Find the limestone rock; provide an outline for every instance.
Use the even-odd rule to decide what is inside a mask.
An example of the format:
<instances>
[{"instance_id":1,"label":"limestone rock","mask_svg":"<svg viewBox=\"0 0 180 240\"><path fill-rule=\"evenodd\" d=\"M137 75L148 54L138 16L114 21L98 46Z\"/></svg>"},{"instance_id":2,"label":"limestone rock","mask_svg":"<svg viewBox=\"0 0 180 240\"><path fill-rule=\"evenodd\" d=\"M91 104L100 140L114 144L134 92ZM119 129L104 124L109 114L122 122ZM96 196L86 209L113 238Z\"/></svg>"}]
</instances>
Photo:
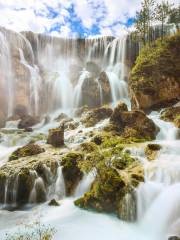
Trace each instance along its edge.
<instances>
[{"instance_id":1,"label":"limestone rock","mask_svg":"<svg viewBox=\"0 0 180 240\"><path fill-rule=\"evenodd\" d=\"M161 119L165 121L173 122L176 127L179 128L180 128L180 106L176 106L178 107L171 107L167 108L161 112Z\"/></svg>"},{"instance_id":2,"label":"limestone rock","mask_svg":"<svg viewBox=\"0 0 180 240\"><path fill-rule=\"evenodd\" d=\"M141 52L139 56L136 61L136 63L132 70L130 78L130 92L132 107L133 109L137 109L150 110L165 107L170 104L178 102L180 98L180 54L179 56L180 48L180 33L176 32L178 33L172 36L164 38L163 44L159 40L154 43L151 47L146 46Z\"/></svg>"},{"instance_id":3,"label":"limestone rock","mask_svg":"<svg viewBox=\"0 0 180 240\"><path fill-rule=\"evenodd\" d=\"M13 152L9 158L9 161L15 160L22 157L31 156L39 154L45 151L43 148L36 144L30 143L31 144L27 144L26 146L19 148L15 151Z\"/></svg>"},{"instance_id":4,"label":"limestone rock","mask_svg":"<svg viewBox=\"0 0 180 240\"><path fill-rule=\"evenodd\" d=\"M20 123L19 121L18 128L21 129L25 129L33 126L38 123L39 123L39 119L38 117L34 117L29 115L24 116L22 117Z\"/></svg>"},{"instance_id":5,"label":"limestone rock","mask_svg":"<svg viewBox=\"0 0 180 240\"><path fill-rule=\"evenodd\" d=\"M82 116L82 123L84 123L86 127L90 127L95 125L96 124L100 121L110 117L113 112L113 110L109 107L99 107L101 108L96 108L91 111L90 111L86 113Z\"/></svg>"},{"instance_id":6,"label":"limestone rock","mask_svg":"<svg viewBox=\"0 0 180 240\"><path fill-rule=\"evenodd\" d=\"M63 166L63 170L62 168L65 183L66 189L66 195L70 196L71 195L74 193L75 188L79 182L82 178L83 174L79 167L78 166L78 162L83 159L81 158L83 157L82 154L81 154L77 152L71 152L62 157L61 165Z\"/></svg>"},{"instance_id":7,"label":"limestone rock","mask_svg":"<svg viewBox=\"0 0 180 240\"><path fill-rule=\"evenodd\" d=\"M50 206L60 206L60 204L54 199L53 199L47 204Z\"/></svg>"},{"instance_id":8,"label":"limestone rock","mask_svg":"<svg viewBox=\"0 0 180 240\"><path fill-rule=\"evenodd\" d=\"M159 144L148 144L145 149L145 153L148 159L148 160L152 160L156 159L157 156L159 151L160 151L161 147Z\"/></svg>"},{"instance_id":9,"label":"limestone rock","mask_svg":"<svg viewBox=\"0 0 180 240\"><path fill-rule=\"evenodd\" d=\"M155 139L156 135L159 130L152 120L148 118L144 112L136 110L132 111L127 111L127 108L125 104L121 103L114 109L114 110L112 115L111 115L109 127L106 127L105 130L112 131L116 132L115 133L120 135L125 138L140 138L149 140L154 139Z\"/></svg>"},{"instance_id":10,"label":"limestone rock","mask_svg":"<svg viewBox=\"0 0 180 240\"><path fill-rule=\"evenodd\" d=\"M52 145L54 147L60 147L64 145L64 128L62 127L59 128L51 129L50 128L48 136L47 143Z\"/></svg>"}]
</instances>

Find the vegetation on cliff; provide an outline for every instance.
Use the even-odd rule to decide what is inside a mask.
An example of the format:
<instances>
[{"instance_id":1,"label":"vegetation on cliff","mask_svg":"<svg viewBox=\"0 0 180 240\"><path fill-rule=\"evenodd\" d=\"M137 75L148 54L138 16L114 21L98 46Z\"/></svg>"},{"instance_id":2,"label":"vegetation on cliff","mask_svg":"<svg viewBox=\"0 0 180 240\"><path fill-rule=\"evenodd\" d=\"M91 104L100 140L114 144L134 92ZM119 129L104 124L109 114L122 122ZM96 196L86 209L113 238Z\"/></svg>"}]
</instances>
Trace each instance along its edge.
<instances>
[{"instance_id":1,"label":"vegetation on cliff","mask_svg":"<svg viewBox=\"0 0 180 240\"><path fill-rule=\"evenodd\" d=\"M165 38L163 42L159 40L155 41L152 46L145 46L141 51L131 72L130 81L130 88L132 103L133 108L147 109L159 106L163 106L180 99L180 58L179 54L180 50L180 32L178 32L174 35Z\"/></svg>"}]
</instances>

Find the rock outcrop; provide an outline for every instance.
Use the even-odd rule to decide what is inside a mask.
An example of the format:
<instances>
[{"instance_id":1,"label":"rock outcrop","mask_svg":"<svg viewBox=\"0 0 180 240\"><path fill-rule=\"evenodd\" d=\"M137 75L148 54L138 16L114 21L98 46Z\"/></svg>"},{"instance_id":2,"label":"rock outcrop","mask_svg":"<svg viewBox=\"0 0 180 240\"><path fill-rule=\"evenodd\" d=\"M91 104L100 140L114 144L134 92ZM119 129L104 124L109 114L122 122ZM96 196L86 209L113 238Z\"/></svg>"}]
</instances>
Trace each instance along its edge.
<instances>
[{"instance_id":1,"label":"rock outcrop","mask_svg":"<svg viewBox=\"0 0 180 240\"><path fill-rule=\"evenodd\" d=\"M107 131L112 131L116 134L120 135L125 138L137 138L141 139L150 140L155 139L156 135L157 134L159 129L158 128L151 119L148 118L144 112L138 110L130 111L127 110L127 106L123 103L119 103L117 107L114 110L110 118L110 124L104 129Z\"/></svg>"},{"instance_id":2,"label":"rock outcrop","mask_svg":"<svg viewBox=\"0 0 180 240\"><path fill-rule=\"evenodd\" d=\"M141 52L139 56L136 61L136 63L132 70L130 80L130 91L132 107L134 109L140 109L147 110L156 109L161 107L165 107L180 100L180 58L179 54L180 50L180 34L178 31L174 36L166 37L162 44L161 40L157 40L151 47L145 47Z\"/></svg>"},{"instance_id":3,"label":"rock outcrop","mask_svg":"<svg viewBox=\"0 0 180 240\"><path fill-rule=\"evenodd\" d=\"M84 113L81 120L83 124L87 127L89 127L93 126L102 120L103 120L110 117L113 112L113 111L110 107L106 107L106 106L104 107L96 108L90 111Z\"/></svg>"},{"instance_id":4,"label":"rock outcrop","mask_svg":"<svg viewBox=\"0 0 180 240\"><path fill-rule=\"evenodd\" d=\"M167 108L161 112L161 119L165 121L173 122L176 127L179 128L180 128L180 106L176 106L178 107L173 107Z\"/></svg>"},{"instance_id":5,"label":"rock outcrop","mask_svg":"<svg viewBox=\"0 0 180 240\"><path fill-rule=\"evenodd\" d=\"M62 147L64 144L64 126L60 126L59 128L51 129L49 131L48 140L47 138L47 143L52 145L54 147Z\"/></svg>"},{"instance_id":6,"label":"rock outcrop","mask_svg":"<svg viewBox=\"0 0 180 240\"><path fill-rule=\"evenodd\" d=\"M13 152L9 158L9 161L16 160L19 158L30 156L36 155L41 153L45 151L45 149L36 144L30 143L25 146L20 148L19 148L15 151Z\"/></svg>"}]
</instances>

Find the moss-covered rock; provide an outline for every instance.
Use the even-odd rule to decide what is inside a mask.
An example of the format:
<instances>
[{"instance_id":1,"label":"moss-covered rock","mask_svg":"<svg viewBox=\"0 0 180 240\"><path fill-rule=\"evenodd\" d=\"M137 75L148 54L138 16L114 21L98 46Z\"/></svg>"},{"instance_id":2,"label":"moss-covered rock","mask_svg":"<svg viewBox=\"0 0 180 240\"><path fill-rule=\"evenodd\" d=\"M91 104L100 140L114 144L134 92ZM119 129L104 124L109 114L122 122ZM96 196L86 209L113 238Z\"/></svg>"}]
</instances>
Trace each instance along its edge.
<instances>
[{"instance_id":1,"label":"moss-covered rock","mask_svg":"<svg viewBox=\"0 0 180 240\"><path fill-rule=\"evenodd\" d=\"M123 147L118 146L116 150L114 148L112 143L108 145L102 144L100 151L95 151L86 155L85 161L81 162L80 168L87 172L95 168L96 176L94 183L93 183L89 192L85 193L83 197L75 201L75 205L85 209L89 209L94 210L99 212L103 212L116 213L121 219L128 220L134 220L136 217L136 202L134 197L132 197L133 201L131 207L133 207L133 211L129 211L129 206L125 205L128 202L124 200L129 196L134 196L134 187L137 187L139 183L144 181L144 173L143 168L140 163L130 156L130 154L122 151Z\"/></svg>"},{"instance_id":2,"label":"moss-covered rock","mask_svg":"<svg viewBox=\"0 0 180 240\"><path fill-rule=\"evenodd\" d=\"M177 102L180 98L180 54L179 56L180 48L180 32L177 32L175 35L165 38L163 42L157 40L151 47L147 46L141 51L139 56L136 61L136 63L131 73L130 82L130 91L132 106L133 108L147 110L151 109L155 109L159 107L164 107L171 103Z\"/></svg>"},{"instance_id":3,"label":"moss-covered rock","mask_svg":"<svg viewBox=\"0 0 180 240\"><path fill-rule=\"evenodd\" d=\"M89 127L93 126L102 120L103 120L110 117L113 111L112 110L110 107L99 107L101 108L96 108L91 111L87 112L82 116L82 120L81 120L83 124L87 127Z\"/></svg>"},{"instance_id":4,"label":"moss-covered rock","mask_svg":"<svg viewBox=\"0 0 180 240\"><path fill-rule=\"evenodd\" d=\"M53 199L47 204L50 206L60 206L60 204L54 199Z\"/></svg>"},{"instance_id":5,"label":"moss-covered rock","mask_svg":"<svg viewBox=\"0 0 180 240\"><path fill-rule=\"evenodd\" d=\"M97 146L94 142L85 142L81 144L80 147L82 151L87 153L95 151L99 148Z\"/></svg>"},{"instance_id":6,"label":"moss-covered rock","mask_svg":"<svg viewBox=\"0 0 180 240\"><path fill-rule=\"evenodd\" d=\"M180 106L176 106L178 107L171 107L167 108L161 112L161 119L165 121L173 122L174 123L176 127L180 128Z\"/></svg>"},{"instance_id":7,"label":"moss-covered rock","mask_svg":"<svg viewBox=\"0 0 180 240\"><path fill-rule=\"evenodd\" d=\"M104 130L109 131L119 135L126 139L129 138L141 139L150 140L155 139L156 135L157 134L159 130L158 128L152 120L148 118L144 112L137 110L132 111L128 111L126 105L122 103L120 103L114 110L112 116L111 114L110 123Z\"/></svg>"},{"instance_id":8,"label":"moss-covered rock","mask_svg":"<svg viewBox=\"0 0 180 240\"><path fill-rule=\"evenodd\" d=\"M62 157L61 165L63 166L63 170L62 168L65 183L66 191L66 195L69 196L73 194L76 186L82 178L83 177L83 173L80 169L77 162L82 161L83 157L83 156L81 153L77 152L70 152L68 153Z\"/></svg>"},{"instance_id":9,"label":"moss-covered rock","mask_svg":"<svg viewBox=\"0 0 180 240\"><path fill-rule=\"evenodd\" d=\"M16 207L20 206L29 202L30 196L33 188L35 187L36 192L36 198L35 202L42 202L46 201L46 195L48 191L48 188L56 178L57 174L57 170L59 165L60 157L57 153L53 147L52 149L49 145L45 145L42 147L47 149L37 156L35 155L19 157L17 160L9 161L0 168L0 203L7 203L11 205L16 205ZM38 184L38 179L41 180L42 184ZM37 180L37 184L35 185L35 180ZM51 172L51 176L47 175Z\"/></svg>"},{"instance_id":10,"label":"moss-covered rock","mask_svg":"<svg viewBox=\"0 0 180 240\"><path fill-rule=\"evenodd\" d=\"M54 147L60 147L64 145L64 126L61 127L53 129L50 129L49 132L48 136L47 143L52 145Z\"/></svg>"},{"instance_id":11,"label":"moss-covered rock","mask_svg":"<svg viewBox=\"0 0 180 240\"><path fill-rule=\"evenodd\" d=\"M148 160L152 160L156 159L157 156L159 151L161 150L161 146L158 144L148 144L145 149L145 153L148 159Z\"/></svg>"},{"instance_id":12,"label":"moss-covered rock","mask_svg":"<svg viewBox=\"0 0 180 240\"><path fill-rule=\"evenodd\" d=\"M23 147L19 148L15 151L13 152L9 158L9 161L15 160L22 157L31 156L39 154L45 151L45 149L36 144L31 143L29 144L28 144Z\"/></svg>"}]
</instances>

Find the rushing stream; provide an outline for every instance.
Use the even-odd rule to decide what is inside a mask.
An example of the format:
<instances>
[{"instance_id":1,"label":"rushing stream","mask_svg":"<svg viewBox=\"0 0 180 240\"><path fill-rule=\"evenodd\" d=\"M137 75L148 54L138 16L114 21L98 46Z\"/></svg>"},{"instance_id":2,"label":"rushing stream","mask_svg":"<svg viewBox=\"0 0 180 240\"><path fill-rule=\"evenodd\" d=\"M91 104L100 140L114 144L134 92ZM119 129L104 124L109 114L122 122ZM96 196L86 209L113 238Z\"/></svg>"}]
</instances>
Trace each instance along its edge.
<instances>
[{"instance_id":1,"label":"rushing stream","mask_svg":"<svg viewBox=\"0 0 180 240\"><path fill-rule=\"evenodd\" d=\"M29 202L31 206L27 206L25 209L12 211L0 210L0 238L1 240L7 231L16 231L20 223L27 224L40 219L42 223L51 224L57 231L55 236L55 240L111 240L167 240L169 236L180 236L180 140L177 139L177 130L172 124L160 120L159 113L153 112L148 116L159 126L160 131L155 142L162 146L157 158L153 161L148 161L145 156L144 151L145 144L135 147L128 148L132 154L138 158L143 164L145 171L145 182L140 184L136 191L137 195L138 219L136 223L130 223L124 222L111 215L103 214L82 210L76 207L72 202L77 198L81 196L88 191L94 179L95 173L91 172L83 178L77 187L74 196L70 198L65 197L65 189L62 169L59 165L58 170L57 178L48 191L49 201L53 197L57 198L60 203L60 207L51 207L46 203L37 205L33 205L37 197L37 190L39 186L43 189L43 182L41 178L36 176L36 172L31 172L35 179L35 183L30 196ZM31 93L29 97L29 111L37 114L41 106L42 96L39 92L44 83L45 88L44 92L47 96L49 102L45 103L48 109L42 111L50 114L53 120L52 112L61 108L72 115L73 109L80 106L82 101L82 87L86 79L92 76L85 66L81 69L78 81L73 88L67 74L72 59L77 55L76 46L77 42L69 41L63 42L64 48L59 50L51 38L45 43L41 36L35 36L37 46L36 53L32 52L31 46L25 40L25 36L19 35L20 44L18 51L20 55L20 61L24 68L30 72L29 85ZM85 57L87 61L93 61L94 57L102 58L102 62L101 66L109 78L113 106L120 100L129 103L127 83L125 79L127 69L124 64L126 44L126 37L119 39L114 39L109 42L107 38L86 40L85 44L88 49ZM58 126L57 122L51 121L44 126L42 122L33 128L34 132L25 134L20 137L16 134L17 128L17 122L8 122L5 129L1 132L0 155L0 166L6 163L10 154L17 148L26 144L30 141L34 134L39 133L47 134L48 129ZM6 64L5 60L8 61L7 67L9 71L4 74L4 79L7 80L4 84L10 96L7 116L12 112L13 99L16 93L13 90L12 76L8 74L13 74L11 63L7 58L10 58L9 46L5 43L6 36L1 31L0 36L1 47L3 47L0 62ZM81 142L81 135L76 134L84 127L80 125L76 130L72 130L65 133L65 141L68 146ZM43 83L37 63L41 66L46 66L46 75L53 73L57 76L53 79L49 77L45 78ZM58 51L66 51L66 58L70 54L69 61L64 61L63 58L57 57ZM83 130L88 131L101 128L105 122L101 122L94 127ZM101 103L103 102L102 90L98 78L96 78L99 88ZM27 60L22 48L28 48L30 60ZM50 171L46 168L49 179L52 177ZM67 51L68 47L71 48L71 54ZM11 130L16 132L14 134L10 134ZM73 135L74 142L70 141ZM16 200L16 192L14 192L14 197ZM16 180L13 187L16 188ZM44 58L41 57L44 52ZM6 185L8 189L8 183Z\"/></svg>"}]
</instances>

